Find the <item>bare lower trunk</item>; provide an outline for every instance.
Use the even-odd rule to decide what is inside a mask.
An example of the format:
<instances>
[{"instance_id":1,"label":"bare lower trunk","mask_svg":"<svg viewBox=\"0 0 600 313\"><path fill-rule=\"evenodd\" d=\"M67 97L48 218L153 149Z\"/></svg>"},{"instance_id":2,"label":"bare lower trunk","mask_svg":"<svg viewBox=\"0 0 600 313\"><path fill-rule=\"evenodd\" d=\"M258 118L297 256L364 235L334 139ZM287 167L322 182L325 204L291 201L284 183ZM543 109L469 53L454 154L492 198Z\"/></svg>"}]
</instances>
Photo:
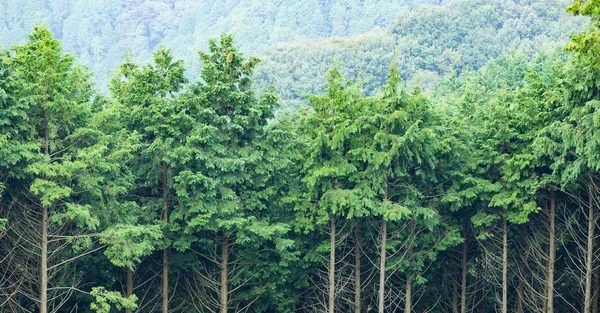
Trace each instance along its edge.
<instances>
[{"instance_id":1,"label":"bare lower trunk","mask_svg":"<svg viewBox=\"0 0 600 313\"><path fill-rule=\"evenodd\" d=\"M228 292L229 294L228 286L229 282L228 279L228 275L229 243L229 239L226 233L223 233L222 241L221 246L221 262L220 267L221 273L221 277L220 284L221 282L220 295L220 313L227 313L228 309Z\"/></svg>"},{"instance_id":2,"label":"bare lower trunk","mask_svg":"<svg viewBox=\"0 0 600 313\"><path fill-rule=\"evenodd\" d=\"M590 181L588 189L589 193L588 200L588 227L587 246L586 269L585 289L584 308L584 313L590 313L591 305L592 278L593 270L593 250L594 240L595 220L594 213L593 196L594 198L593 191L592 182L590 177Z\"/></svg>"},{"instance_id":3,"label":"bare lower trunk","mask_svg":"<svg viewBox=\"0 0 600 313\"><path fill-rule=\"evenodd\" d=\"M597 263L594 272L593 292L592 303L592 313L598 313L598 302L600 287L600 268Z\"/></svg>"},{"instance_id":4,"label":"bare lower trunk","mask_svg":"<svg viewBox=\"0 0 600 313\"><path fill-rule=\"evenodd\" d=\"M360 313L361 311L361 261L360 235L360 220L356 218L355 237L355 266L354 270L355 274L354 302L354 309L355 313Z\"/></svg>"},{"instance_id":5,"label":"bare lower trunk","mask_svg":"<svg viewBox=\"0 0 600 313\"><path fill-rule=\"evenodd\" d=\"M467 229L468 226L465 222L464 229L464 238L462 254L462 271L461 306L461 313L466 313L467 311L466 303L467 291L467 262L468 244L467 240L468 236Z\"/></svg>"},{"instance_id":6,"label":"bare lower trunk","mask_svg":"<svg viewBox=\"0 0 600 313\"><path fill-rule=\"evenodd\" d=\"M455 261L454 263L453 261L452 283L452 313L457 313L459 312L458 307L458 266Z\"/></svg>"},{"instance_id":7,"label":"bare lower trunk","mask_svg":"<svg viewBox=\"0 0 600 313\"><path fill-rule=\"evenodd\" d=\"M41 221L41 231L40 258L39 289L40 313L47 313L48 311L47 302L48 304L48 294L47 296L48 288L48 222L48 209L45 205L42 208L40 223Z\"/></svg>"},{"instance_id":8,"label":"bare lower trunk","mask_svg":"<svg viewBox=\"0 0 600 313\"><path fill-rule=\"evenodd\" d=\"M328 313L334 313L335 307L335 258L336 236L335 217L332 215L330 219L330 257L328 277Z\"/></svg>"},{"instance_id":9,"label":"bare lower trunk","mask_svg":"<svg viewBox=\"0 0 600 313\"><path fill-rule=\"evenodd\" d=\"M387 251L386 253L387 237L387 221L384 219L382 222L381 238L380 263L379 281L378 300L378 313L384 313L385 309L385 287L386 259Z\"/></svg>"},{"instance_id":10,"label":"bare lower trunk","mask_svg":"<svg viewBox=\"0 0 600 313\"><path fill-rule=\"evenodd\" d=\"M39 277L39 302L40 313L47 313L48 311L48 260L48 221L49 215L47 206L43 205L41 210L40 223L40 254ZM46 112L44 153L47 157L49 154L49 134L48 115Z\"/></svg>"},{"instance_id":11,"label":"bare lower trunk","mask_svg":"<svg viewBox=\"0 0 600 313\"><path fill-rule=\"evenodd\" d=\"M503 247L502 270L502 313L508 313L507 306L508 308L508 235L507 222L506 215L504 215L503 220Z\"/></svg>"},{"instance_id":12,"label":"bare lower trunk","mask_svg":"<svg viewBox=\"0 0 600 313\"><path fill-rule=\"evenodd\" d=\"M555 196L555 192L556 191L552 190L550 200L550 212L549 243L548 264L547 289L546 293L547 297L547 309L546 313L554 313L554 282L555 260L556 253L555 238L555 217L556 209Z\"/></svg>"},{"instance_id":13,"label":"bare lower trunk","mask_svg":"<svg viewBox=\"0 0 600 313\"><path fill-rule=\"evenodd\" d=\"M405 301L405 309L404 313L411 313L412 309L412 273L409 271L406 284ZM412 246L412 236L414 236L414 220L411 216L409 223L411 240L411 243L409 244L407 252L409 256L410 259L411 256L413 247Z\"/></svg>"},{"instance_id":14,"label":"bare lower trunk","mask_svg":"<svg viewBox=\"0 0 600 313\"><path fill-rule=\"evenodd\" d=\"M163 257L162 280L162 313L169 313L169 299L168 290L169 282L168 277L169 267L168 248L163 249ZM166 225L168 222L168 218L169 214L168 210L168 206L167 173L168 170L166 162L163 161L162 185L163 197L163 221Z\"/></svg>"},{"instance_id":15,"label":"bare lower trunk","mask_svg":"<svg viewBox=\"0 0 600 313\"><path fill-rule=\"evenodd\" d=\"M128 268L126 269L127 273L127 284L126 288L127 298L130 300L133 294L133 271L130 269ZM131 308L127 308L126 311L126 313L132 313L132 309Z\"/></svg>"},{"instance_id":16,"label":"bare lower trunk","mask_svg":"<svg viewBox=\"0 0 600 313\"><path fill-rule=\"evenodd\" d=\"M517 296L517 313L524 313L523 300L523 283L521 275L517 275L518 277Z\"/></svg>"},{"instance_id":17,"label":"bare lower trunk","mask_svg":"<svg viewBox=\"0 0 600 313\"><path fill-rule=\"evenodd\" d=\"M407 278L406 287L406 294L405 313L410 313L412 309L412 279L410 276Z\"/></svg>"}]
</instances>

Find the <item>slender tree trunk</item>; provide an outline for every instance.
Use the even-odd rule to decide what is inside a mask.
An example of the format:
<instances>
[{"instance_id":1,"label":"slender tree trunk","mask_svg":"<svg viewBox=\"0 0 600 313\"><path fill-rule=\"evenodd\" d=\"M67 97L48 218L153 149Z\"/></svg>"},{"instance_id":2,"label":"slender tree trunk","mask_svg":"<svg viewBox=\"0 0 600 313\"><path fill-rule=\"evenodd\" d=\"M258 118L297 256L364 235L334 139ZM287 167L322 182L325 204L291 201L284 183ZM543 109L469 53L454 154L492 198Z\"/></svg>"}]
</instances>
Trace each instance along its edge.
<instances>
[{"instance_id":1,"label":"slender tree trunk","mask_svg":"<svg viewBox=\"0 0 600 313\"><path fill-rule=\"evenodd\" d=\"M458 305L458 267L457 262L453 262L452 283L452 313L457 313L459 312Z\"/></svg>"},{"instance_id":2,"label":"slender tree trunk","mask_svg":"<svg viewBox=\"0 0 600 313\"><path fill-rule=\"evenodd\" d=\"M130 269L128 268L126 269L127 273L127 287L126 285L127 298L130 299L133 294L133 271ZM131 308L127 308L126 311L126 313L132 313L132 309Z\"/></svg>"},{"instance_id":3,"label":"slender tree trunk","mask_svg":"<svg viewBox=\"0 0 600 313\"><path fill-rule=\"evenodd\" d=\"M40 313L48 313L48 306L47 308L48 301L48 235L48 218L49 220L48 207L42 204L40 220L40 249L39 282L39 297L40 305L39 303ZM49 154L49 130L48 115L46 112L44 153L47 157Z\"/></svg>"},{"instance_id":4,"label":"slender tree trunk","mask_svg":"<svg viewBox=\"0 0 600 313\"><path fill-rule=\"evenodd\" d=\"M361 261L360 233L360 221L358 218L354 220L356 224L355 229L355 269L354 267L355 275L355 284L354 297L355 295L354 303L355 313L360 313L361 311Z\"/></svg>"},{"instance_id":5,"label":"slender tree trunk","mask_svg":"<svg viewBox=\"0 0 600 313\"><path fill-rule=\"evenodd\" d=\"M464 228L464 237L462 253L462 275L461 298L461 313L467 313L466 297L467 299L467 260L468 254L467 256L468 250L468 235L467 231L468 223L465 223Z\"/></svg>"},{"instance_id":6,"label":"slender tree trunk","mask_svg":"<svg viewBox=\"0 0 600 313\"><path fill-rule=\"evenodd\" d=\"M486 290L485 283L479 291L478 289L479 298L481 299L481 303L479 307L480 309L479 313L485 313L487 308L486 307L487 302L485 298L486 296ZM478 277L477 278L478 283L481 283L483 279L483 268L480 262L477 265L478 270L477 273Z\"/></svg>"},{"instance_id":7,"label":"slender tree trunk","mask_svg":"<svg viewBox=\"0 0 600 313\"><path fill-rule=\"evenodd\" d=\"M405 309L404 313L411 313L412 309L412 274L409 270L406 284L405 301ZM409 222L410 232L410 237L414 236L414 221L413 217L411 217ZM414 238L411 238L411 243L409 244L407 254L408 252L409 258L411 258L412 250L413 249L412 244L412 239Z\"/></svg>"},{"instance_id":8,"label":"slender tree trunk","mask_svg":"<svg viewBox=\"0 0 600 313\"><path fill-rule=\"evenodd\" d=\"M328 277L328 313L334 313L335 307L335 265L336 261L335 256L336 248L335 250L336 244L336 235L335 216L331 214L330 221L330 257Z\"/></svg>"},{"instance_id":9,"label":"slender tree trunk","mask_svg":"<svg viewBox=\"0 0 600 313\"><path fill-rule=\"evenodd\" d=\"M220 267L221 271L220 302L220 313L227 313L228 309L228 292L229 294L228 286L229 282L228 279L229 241L228 235L224 231L221 246L221 263Z\"/></svg>"},{"instance_id":10,"label":"slender tree trunk","mask_svg":"<svg viewBox=\"0 0 600 313\"><path fill-rule=\"evenodd\" d=\"M521 275L517 275L518 277L517 296L517 313L524 313L523 300L523 283Z\"/></svg>"},{"instance_id":11,"label":"slender tree trunk","mask_svg":"<svg viewBox=\"0 0 600 313\"><path fill-rule=\"evenodd\" d=\"M592 278L593 270L593 250L594 240L595 220L594 213L593 196L594 198L593 192L592 179L590 176L590 182L588 186L588 192L589 190L588 199L588 226L587 247L586 270L585 288L584 309L584 313L590 313L591 305Z\"/></svg>"},{"instance_id":12,"label":"slender tree trunk","mask_svg":"<svg viewBox=\"0 0 600 313\"><path fill-rule=\"evenodd\" d=\"M592 313L598 313L598 302L600 287L600 268L597 263L596 266L594 270L593 294L592 301Z\"/></svg>"},{"instance_id":13,"label":"slender tree trunk","mask_svg":"<svg viewBox=\"0 0 600 313\"><path fill-rule=\"evenodd\" d=\"M508 313L508 265L508 234L507 221L506 214L504 214L503 219L503 247L502 270L502 313Z\"/></svg>"},{"instance_id":14,"label":"slender tree trunk","mask_svg":"<svg viewBox=\"0 0 600 313\"><path fill-rule=\"evenodd\" d=\"M406 297L405 308L404 312L407 313L411 313L412 307L412 278L410 275L407 279L406 286Z\"/></svg>"},{"instance_id":15,"label":"slender tree trunk","mask_svg":"<svg viewBox=\"0 0 600 313\"><path fill-rule=\"evenodd\" d=\"M386 264L386 260L387 254L386 250L387 242L387 221L383 218L382 223L381 237L380 264L379 280L378 301L378 313L384 313L385 309L385 286Z\"/></svg>"},{"instance_id":16,"label":"slender tree trunk","mask_svg":"<svg viewBox=\"0 0 600 313\"><path fill-rule=\"evenodd\" d=\"M169 293L168 295L169 281L168 277L169 271L169 265L168 248L165 248L163 251L162 286L162 313L169 313ZM163 221L166 225L168 223L169 213L169 208L167 179L168 169L166 162L163 161L162 164L163 169L162 178L163 205ZM165 232L165 240L166 238L166 230Z\"/></svg>"},{"instance_id":17,"label":"slender tree trunk","mask_svg":"<svg viewBox=\"0 0 600 313\"><path fill-rule=\"evenodd\" d=\"M554 313L554 283L555 261L556 252L555 239L555 218L556 212L555 191L551 189L550 202L550 222L549 245L548 264L547 289L546 293L547 295L547 309L546 313Z\"/></svg>"},{"instance_id":18,"label":"slender tree trunk","mask_svg":"<svg viewBox=\"0 0 600 313\"><path fill-rule=\"evenodd\" d=\"M48 210L47 206L43 205L41 215L41 231L40 272L40 285L39 289L40 295L40 313L47 313L48 311L47 303L48 297L47 298L48 286L48 222Z\"/></svg>"}]
</instances>

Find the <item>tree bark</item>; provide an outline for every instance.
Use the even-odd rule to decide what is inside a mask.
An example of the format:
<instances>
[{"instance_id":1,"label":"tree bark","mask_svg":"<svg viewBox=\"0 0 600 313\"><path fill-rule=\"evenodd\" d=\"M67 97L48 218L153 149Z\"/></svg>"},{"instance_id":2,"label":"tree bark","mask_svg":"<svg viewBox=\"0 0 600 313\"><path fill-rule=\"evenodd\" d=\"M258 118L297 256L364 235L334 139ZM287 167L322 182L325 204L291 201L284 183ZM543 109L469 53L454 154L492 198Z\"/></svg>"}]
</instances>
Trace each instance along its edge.
<instances>
[{"instance_id":1,"label":"tree bark","mask_svg":"<svg viewBox=\"0 0 600 313\"><path fill-rule=\"evenodd\" d=\"M229 239L226 233L224 232L222 237L221 250L221 263L220 268L221 272L220 301L220 313L227 313L228 309L228 292L229 294L228 286L229 282L228 279L228 275L229 243Z\"/></svg>"},{"instance_id":2,"label":"tree bark","mask_svg":"<svg viewBox=\"0 0 600 313\"><path fill-rule=\"evenodd\" d=\"M48 313L48 308L47 306L48 302L48 227L48 218L49 220L48 207L42 204L40 220L40 249L39 282L39 302L40 313ZM49 132L48 113L46 113L44 154L49 157Z\"/></svg>"},{"instance_id":3,"label":"tree bark","mask_svg":"<svg viewBox=\"0 0 600 313\"><path fill-rule=\"evenodd\" d=\"M593 266L593 250L594 240L595 220L594 213L593 196L594 198L593 192L592 179L590 176L590 182L588 186L588 226L587 247L586 270L585 288L584 307L584 313L590 313L591 305L591 297Z\"/></svg>"},{"instance_id":4,"label":"tree bark","mask_svg":"<svg viewBox=\"0 0 600 313\"><path fill-rule=\"evenodd\" d=\"M453 262L452 283L452 313L457 313L459 312L458 305L458 267L457 262Z\"/></svg>"},{"instance_id":5,"label":"tree bark","mask_svg":"<svg viewBox=\"0 0 600 313\"><path fill-rule=\"evenodd\" d=\"M555 220L556 210L555 191L551 189L550 200L550 210L549 245L548 264L547 289L546 293L547 297L547 313L554 313L554 283L555 261L556 254L555 235Z\"/></svg>"},{"instance_id":6,"label":"tree bark","mask_svg":"<svg viewBox=\"0 0 600 313\"><path fill-rule=\"evenodd\" d=\"M335 216L331 214L330 221L330 257L328 277L328 313L334 313L335 307L335 264L336 260L335 259L336 235Z\"/></svg>"},{"instance_id":7,"label":"tree bark","mask_svg":"<svg viewBox=\"0 0 600 313\"><path fill-rule=\"evenodd\" d=\"M507 306L508 308L508 234L506 212L503 217L503 247L502 270L502 308L501 313L508 313Z\"/></svg>"},{"instance_id":8,"label":"tree bark","mask_svg":"<svg viewBox=\"0 0 600 313\"><path fill-rule=\"evenodd\" d=\"M523 283L521 275L517 275L518 277L517 296L517 313L524 313L523 300Z\"/></svg>"},{"instance_id":9,"label":"tree bark","mask_svg":"<svg viewBox=\"0 0 600 313\"><path fill-rule=\"evenodd\" d=\"M130 299L133 294L133 271L130 269L128 268L126 269L127 273L127 283L126 288L127 298ZM126 313L132 313L132 309L131 308L127 308L126 311Z\"/></svg>"},{"instance_id":10,"label":"tree bark","mask_svg":"<svg viewBox=\"0 0 600 313\"><path fill-rule=\"evenodd\" d=\"M466 303L467 293L467 260L468 254L467 256L468 250L468 236L467 229L469 223L465 222L464 229L464 233L463 238L464 236L462 255L462 269L461 304L461 313L466 313L467 311Z\"/></svg>"},{"instance_id":11,"label":"tree bark","mask_svg":"<svg viewBox=\"0 0 600 313\"><path fill-rule=\"evenodd\" d=\"M379 280L378 301L378 313L384 313L385 307L385 286L386 264L386 258L387 254L386 250L387 242L387 221L383 218L382 223L381 237L380 264Z\"/></svg>"},{"instance_id":12,"label":"tree bark","mask_svg":"<svg viewBox=\"0 0 600 313\"><path fill-rule=\"evenodd\" d=\"M406 286L406 292L405 313L411 313L412 307L412 279L410 275L407 279Z\"/></svg>"},{"instance_id":13,"label":"tree bark","mask_svg":"<svg viewBox=\"0 0 600 313\"><path fill-rule=\"evenodd\" d=\"M168 278L169 270L169 265L168 248L163 249L162 287L162 313L169 313L169 297L168 292L169 282ZM163 205L163 221L165 225L168 223L169 211L168 193L167 178L168 168L166 162L163 161L162 164L163 169L162 178ZM166 238L166 230L165 232L165 240Z\"/></svg>"},{"instance_id":14,"label":"tree bark","mask_svg":"<svg viewBox=\"0 0 600 313\"><path fill-rule=\"evenodd\" d=\"M354 297L355 295L354 303L355 313L360 313L361 311L361 261L360 233L360 220L355 218L355 266L354 270L355 274L355 284Z\"/></svg>"},{"instance_id":15,"label":"tree bark","mask_svg":"<svg viewBox=\"0 0 600 313\"><path fill-rule=\"evenodd\" d=\"M47 206L43 205L41 215L41 242L40 249L41 247L40 256L40 285L39 289L40 295L39 294L40 300L40 313L47 313L48 311L47 303L48 297L47 298L48 286L48 210Z\"/></svg>"},{"instance_id":16,"label":"tree bark","mask_svg":"<svg viewBox=\"0 0 600 313\"><path fill-rule=\"evenodd\" d=\"M410 270L407 277L406 287L405 298L405 309L404 313L411 313L412 309L412 274ZM410 232L410 236L412 237L414 234L414 221L413 217L411 217L409 222ZM411 243L409 243L408 250L407 252L409 256L410 259L411 256L413 247L412 246L412 240L413 238L409 238L411 239Z\"/></svg>"},{"instance_id":17,"label":"tree bark","mask_svg":"<svg viewBox=\"0 0 600 313\"><path fill-rule=\"evenodd\" d=\"M594 270L593 294L592 301L592 313L598 313L598 302L600 287L600 268L596 262L596 266ZM596 244L597 246L597 241Z\"/></svg>"}]
</instances>

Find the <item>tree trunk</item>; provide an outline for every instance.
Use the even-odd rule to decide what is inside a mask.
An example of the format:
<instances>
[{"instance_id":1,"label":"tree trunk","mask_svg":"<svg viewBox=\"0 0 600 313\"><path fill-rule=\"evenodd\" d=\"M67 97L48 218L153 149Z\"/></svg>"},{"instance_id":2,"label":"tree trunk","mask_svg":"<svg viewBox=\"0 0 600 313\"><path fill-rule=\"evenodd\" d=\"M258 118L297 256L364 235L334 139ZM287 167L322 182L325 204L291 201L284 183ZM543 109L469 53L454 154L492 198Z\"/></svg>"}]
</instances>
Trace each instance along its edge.
<instances>
[{"instance_id":1,"label":"tree trunk","mask_svg":"<svg viewBox=\"0 0 600 313\"><path fill-rule=\"evenodd\" d=\"M502 270L502 308L501 313L508 313L507 306L508 308L508 234L506 212L503 217L503 247Z\"/></svg>"},{"instance_id":2,"label":"tree trunk","mask_svg":"<svg viewBox=\"0 0 600 313\"><path fill-rule=\"evenodd\" d=\"M48 207L42 204L40 220L40 246L39 285L39 302L40 313L48 313L48 308L47 306L48 302L48 227L48 218L49 220ZM49 157L49 135L48 114L46 112L44 154Z\"/></svg>"},{"instance_id":3,"label":"tree trunk","mask_svg":"<svg viewBox=\"0 0 600 313\"><path fill-rule=\"evenodd\" d=\"M412 309L412 274L410 270L408 273L406 285L405 300L405 309L404 313L411 313ZM414 221L413 217L411 217L409 222L410 232L410 237L414 236ZM411 243L409 243L407 254L408 254L409 258L411 258L412 250L413 249L412 244L412 240L413 238L409 238L411 239Z\"/></svg>"},{"instance_id":4,"label":"tree trunk","mask_svg":"<svg viewBox=\"0 0 600 313\"><path fill-rule=\"evenodd\" d=\"M127 273L127 284L126 288L127 296L128 299L132 299L131 298L133 294L133 271L130 269L128 268L126 269ZM131 308L127 308L126 311L126 313L132 313L132 309Z\"/></svg>"},{"instance_id":5,"label":"tree trunk","mask_svg":"<svg viewBox=\"0 0 600 313\"><path fill-rule=\"evenodd\" d=\"M355 295L354 304L354 308L355 313L360 313L361 311L361 261L360 233L360 219L355 219L356 226L355 227L355 269L354 267L355 275L355 284L354 297Z\"/></svg>"},{"instance_id":6,"label":"tree trunk","mask_svg":"<svg viewBox=\"0 0 600 313\"><path fill-rule=\"evenodd\" d=\"M467 266L468 240L467 242L468 235L467 231L468 223L465 222L464 229L464 238L462 254L462 271L461 306L461 313L466 313L467 311L466 303L467 293Z\"/></svg>"},{"instance_id":7,"label":"tree trunk","mask_svg":"<svg viewBox=\"0 0 600 313\"><path fill-rule=\"evenodd\" d=\"M593 292L592 303L592 313L598 313L598 302L600 287L600 268L597 263L594 272Z\"/></svg>"},{"instance_id":8,"label":"tree trunk","mask_svg":"<svg viewBox=\"0 0 600 313\"><path fill-rule=\"evenodd\" d=\"M452 283L452 313L457 313L459 312L458 307L458 267L457 262L453 262Z\"/></svg>"},{"instance_id":9,"label":"tree trunk","mask_svg":"<svg viewBox=\"0 0 600 313\"><path fill-rule=\"evenodd\" d=\"M595 220L594 213L593 196L594 198L593 192L592 179L590 176L590 182L588 186L588 226L587 247L586 270L585 288L584 309L584 313L590 313L591 305L592 273L593 275L593 250L594 240Z\"/></svg>"},{"instance_id":10,"label":"tree trunk","mask_svg":"<svg viewBox=\"0 0 600 313\"><path fill-rule=\"evenodd\" d=\"M549 245L548 264L547 289L546 293L547 297L547 311L544 313L554 313L554 283L555 261L556 252L555 239L555 218L556 212L555 191L551 190L550 201L550 210Z\"/></svg>"},{"instance_id":11,"label":"tree trunk","mask_svg":"<svg viewBox=\"0 0 600 313\"><path fill-rule=\"evenodd\" d=\"M387 221L383 218L382 223L381 237L380 264L379 280L378 301L378 313L384 313L385 307L385 288L386 258L387 254L386 250L387 242Z\"/></svg>"},{"instance_id":12,"label":"tree trunk","mask_svg":"<svg viewBox=\"0 0 600 313\"><path fill-rule=\"evenodd\" d=\"M523 283L521 275L517 275L518 277L517 296L517 313L524 313L523 302Z\"/></svg>"},{"instance_id":13,"label":"tree trunk","mask_svg":"<svg viewBox=\"0 0 600 313\"><path fill-rule=\"evenodd\" d=\"M404 313L411 313L412 307L412 279L410 275L407 279L406 286L406 300Z\"/></svg>"},{"instance_id":14,"label":"tree trunk","mask_svg":"<svg viewBox=\"0 0 600 313\"><path fill-rule=\"evenodd\" d=\"M163 257L162 280L162 313L169 313L169 297L168 292L169 282L168 277L169 271L169 267L168 248L163 249ZM163 161L162 164L163 169L162 178L163 204L163 221L165 225L168 223L169 211L168 213L169 206L168 197L167 174L168 170L166 162ZM165 232L165 240L166 238L166 230Z\"/></svg>"},{"instance_id":15,"label":"tree trunk","mask_svg":"<svg viewBox=\"0 0 600 313\"><path fill-rule=\"evenodd\" d=\"M221 263L220 267L221 271L220 302L220 313L227 313L228 307L228 292L229 294L228 286L229 282L228 279L228 275L229 243L229 239L225 231L223 234L221 246Z\"/></svg>"},{"instance_id":16,"label":"tree trunk","mask_svg":"<svg viewBox=\"0 0 600 313\"><path fill-rule=\"evenodd\" d=\"M40 303L40 313L47 313L48 311L47 302L48 298L47 294L48 290L48 210L47 206L43 205L42 208L40 224L41 222L41 232L40 271L39 275L40 283L39 291Z\"/></svg>"},{"instance_id":17,"label":"tree trunk","mask_svg":"<svg viewBox=\"0 0 600 313\"><path fill-rule=\"evenodd\" d=\"M328 313L334 313L335 307L335 264L336 260L335 259L336 235L335 216L331 214L330 221L330 257L328 277Z\"/></svg>"}]
</instances>

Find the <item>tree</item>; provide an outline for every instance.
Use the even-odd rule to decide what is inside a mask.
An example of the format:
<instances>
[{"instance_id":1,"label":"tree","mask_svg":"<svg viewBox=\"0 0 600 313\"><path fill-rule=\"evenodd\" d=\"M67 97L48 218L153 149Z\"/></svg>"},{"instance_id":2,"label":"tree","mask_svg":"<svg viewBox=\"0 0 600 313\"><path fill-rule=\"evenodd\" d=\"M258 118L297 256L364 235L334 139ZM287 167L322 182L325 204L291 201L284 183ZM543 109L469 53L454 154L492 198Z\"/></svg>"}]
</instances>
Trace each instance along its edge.
<instances>
[{"instance_id":1,"label":"tree","mask_svg":"<svg viewBox=\"0 0 600 313\"><path fill-rule=\"evenodd\" d=\"M232 35L222 35L219 42L212 39L209 43L209 52L199 52L203 67L202 80L193 86L180 103L185 125L189 125L189 130L181 147L174 150L175 158L182 170L174 177L176 191L181 198L181 211L176 217L182 224L182 235L176 243L178 249L195 252L204 259L193 266L194 271L202 278L204 291L192 296L204 306L225 313L232 309L239 311L248 310L254 301L266 291L255 284L263 269L251 269L246 265L251 259L255 262L262 257L258 252L272 244L273 251L285 251L289 245L289 241L283 237L288 228L286 224L271 220L269 204L279 193L280 186L275 184L277 172L285 169L289 164L285 150L280 150L282 142L275 139L268 131L277 129L266 127L278 102L274 94L265 92L259 99L251 88L253 69L259 61L254 58L246 59L235 48Z\"/></svg>"},{"instance_id":2,"label":"tree","mask_svg":"<svg viewBox=\"0 0 600 313\"><path fill-rule=\"evenodd\" d=\"M170 223L170 214L177 201L173 196L172 187L172 178L176 175L175 170L171 164L171 153L177 146L183 131L178 123L178 116L175 105L176 95L183 87L186 82L184 75L185 69L181 60L175 60L168 49L161 48L154 55L154 65L149 64L140 69L129 61L121 65L120 75L113 80L111 88L114 97L119 103L120 115L124 128L140 134L141 147L138 156L137 165L134 170L137 178L135 196L140 198L139 203L143 208L140 219L145 219L152 224L162 223L163 230L162 259L162 282L161 289L162 303L161 307L163 313L169 313L169 249L172 239L167 236ZM132 270L133 265L128 263L123 265ZM130 294L132 286L128 283ZM151 230L148 236L153 237ZM146 249L142 254L150 252Z\"/></svg>"}]
</instances>

